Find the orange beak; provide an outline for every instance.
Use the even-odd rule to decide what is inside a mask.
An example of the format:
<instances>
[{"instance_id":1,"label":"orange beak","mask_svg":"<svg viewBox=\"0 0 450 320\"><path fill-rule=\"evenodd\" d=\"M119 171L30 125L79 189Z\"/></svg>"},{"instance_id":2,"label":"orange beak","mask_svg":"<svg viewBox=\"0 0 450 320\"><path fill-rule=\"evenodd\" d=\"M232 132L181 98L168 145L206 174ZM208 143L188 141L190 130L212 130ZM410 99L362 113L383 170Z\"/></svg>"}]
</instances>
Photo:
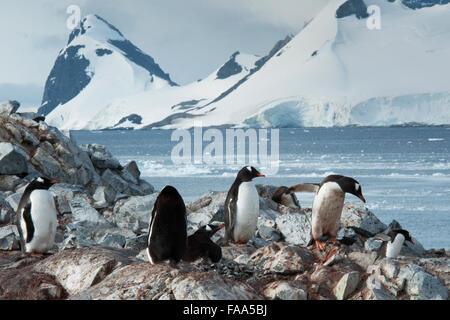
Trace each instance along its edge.
<instances>
[{"instance_id":1,"label":"orange beak","mask_svg":"<svg viewBox=\"0 0 450 320\"><path fill-rule=\"evenodd\" d=\"M219 225L221 226L217 226L217 230L219 230L225 227L225 225Z\"/></svg>"},{"instance_id":2,"label":"orange beak","mask_svg":"<svg viewBox=\"0 0 450 320\"><path fill-rule=\"evenodd\" d=\"M54 184L61 182L57 180L52 180L51 183Z\"/></svg>"},{"instance_id":3,"label":"orange beak","mask_svg":"<svg viewBox=\"0 0 450 320\"><path fill-rule=\"evenodd\" d=\"M258 173L257 176L261 177L265 177L266 176L260 173Z\"/></svg>"}]
</instances>

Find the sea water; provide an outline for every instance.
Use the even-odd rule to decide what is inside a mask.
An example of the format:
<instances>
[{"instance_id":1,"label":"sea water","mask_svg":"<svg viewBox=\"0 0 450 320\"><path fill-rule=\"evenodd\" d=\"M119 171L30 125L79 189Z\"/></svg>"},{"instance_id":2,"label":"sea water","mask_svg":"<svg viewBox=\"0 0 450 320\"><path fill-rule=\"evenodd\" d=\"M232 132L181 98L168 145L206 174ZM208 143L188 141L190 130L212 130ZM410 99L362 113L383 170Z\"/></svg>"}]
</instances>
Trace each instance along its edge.
<instances>
[{"instance_id":1,"label":"sea water","mask_svg":"<svg viewBox=\"0 0 450 320\"><path fill-rule=\"evenodd\" d=\"M307 182L318 183L329 174L340 174L353 177L360 182L369 209L373 211L380 220L386 224L395 219L427 248L450 248L450 127L415 127L373 128L348 127L344 128L313 128L279 129L279 169L276 175L255 179L255 183L287 186ZM73 131L72 135L78 144L93 143L103 144L123 164L135 159L141 171L141 176L160 190L166 185L171 185L177 188L187 203L210 191L227 191L241 165L216 164L212 165L190 163L184 165L174 164L171 159L171 153L178 141L171 141L172 130L150 130L148 131ZM311 206L313 194L296 194L302 206ZM347 195L346 200L359 201L355 196ZM264 167L259 167L260 172L264 173Z\"/></svg>"}]
</instances>

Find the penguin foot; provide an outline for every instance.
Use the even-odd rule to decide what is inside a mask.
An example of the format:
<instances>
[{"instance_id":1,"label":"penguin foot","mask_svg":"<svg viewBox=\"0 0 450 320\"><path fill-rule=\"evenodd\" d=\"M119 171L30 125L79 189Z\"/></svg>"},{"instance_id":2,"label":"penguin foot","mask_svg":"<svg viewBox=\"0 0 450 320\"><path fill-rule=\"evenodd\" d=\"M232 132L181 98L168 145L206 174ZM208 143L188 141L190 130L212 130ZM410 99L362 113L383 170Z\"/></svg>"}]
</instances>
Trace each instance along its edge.
<instances>
[{"instance_id":1,"label":"penguin foot","mask_svg":"<svg viewBox=\"0 0 450 320\"><path fill-rule=\"evenodd\" d=\"M326 243L324 242L322 242L315 240L315 244L316 248L317 248L322 251L325 249L326 245Z\"/></svg>"},{"instance_id":2,"label":"penguin foot","mask_svg":"<svg viewBox=\"0 0 450 320\"><path fill-rule=\"evenodd\" d=\"M45 256L44 253L39 253L31 252L33 253L29 253L29 257L38 258L40 259Z\"/></svg>"},{"instance_id":3,"label":"penguin foot","mask_svg":"<svg viewBox=\"0 0 450 320\"><path fill-rule=\"evenodd\" d=\"M234 245L238 247L246 247L247 245L248 244L244 243L235 242Z\"/></svg>"},{"instance_id":4,"label":"penguin foot","mask_svg":"<svg viewBox=\"0 0 450 320\"><path fill-rule=\"evenodd\" d=\"M336 254L337 254L339 250L337 250L339 249L335 247L333 248L332 248L326 251L323 259L323 262L326 262L327 261Z\"/></svg>"},{"instance_id":5,"label":"penguin foot","mask_svg":"<svg viewBox=\"0 0 450 320\"><path fill-rule=\"evenodd\" d=\"M334 237L332 237L327 241L333 244L340 244L340 242Z\"/></svg>"}]
</instances>

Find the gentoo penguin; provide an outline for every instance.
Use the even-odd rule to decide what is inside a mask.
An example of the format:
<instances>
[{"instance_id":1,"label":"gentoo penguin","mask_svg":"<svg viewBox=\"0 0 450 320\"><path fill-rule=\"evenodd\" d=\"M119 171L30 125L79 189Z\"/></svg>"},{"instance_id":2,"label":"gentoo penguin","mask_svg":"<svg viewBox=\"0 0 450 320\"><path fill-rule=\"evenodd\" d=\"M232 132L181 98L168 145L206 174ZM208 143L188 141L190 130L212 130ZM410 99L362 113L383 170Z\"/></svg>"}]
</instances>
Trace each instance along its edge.
<instances>
[{"instance_id":1,"label":"gentoo penguin","mask_svg":"<svg viewBox=\"0 0 450 320\"><path fill-rule=\"evenodd\" d=\"M224 225L215 226L217 225L208 224L198 229L195 233L188 237L187 243L187 247L184 255L183 260L188 262L192 262L202 257L204 258L208 258L214 263L218 262L222 258L222 254L221 247L215 243L210 239L215 233L224 227Z\"/></svg>"},{"instance_id":2,"label":"gentoo penguin","mask_svg":"<svg viewBox=\"0 0 450 320\"><path fill-rule=\"evenodd\" d=\"M323 180L320 185L310 184L302 184L294 186L289 189L290 192L310 192L316 189L316 194L313 201L312 210L312 227L311 234L317 248L321 250L325 248L326 244L320 241L322 237L328 235L331 242L336 242L336 238L339 228L339 224L345 198L345 193L349 193L355 195L365 203L366 201L362 194L361 186L355 179L339 175L330 175Z\"/></svg>"},{"instance_id":3,"label":"gentoo penguin","mask_svg":"<svg viewBox=\"0 0 450 320\"><path fill-rule=\"evenodd\" d=\"M295 194L296 193L290 193L288 192L289 188L285 186L281 186L275 191L272 197L272 200L287 207L294 208L292 209L297 209L301 208L301 207Z\"/></svg>"},{"instance_id":4,"label":"gentoo penguin","mask_svg":"<svg viewBox=\"0 0 450 320\"><path fill-rule=\"evenodd\" d=\"M151 218L149 226L149 231L147 253L150 263L154 264L169 259L171 267L175 267L184 255L187 243L187 231L186 210L184 201L176 189L171 186L166 186L160 193L156 200L151 214Z\"/></svg>"},{"instance_id":5,"label":"gentoo penguin","mask_svg":"<svg viewBox=\"0 0 450 320\"><path fill-rule=\"evenodd\" d=\"M21 241L21 251L27 253L45 253L53 247L57 224L57 212L53 196L48 190L53 185L59 181L49 179L42 177L38 177L29 183L22 196L17 209L16 222L19 232Z\"/></svg>"},{"instance_id":6,"label":"gentoo penguin","mask_svg":"<svg viewBox=\"0 0 450 320\"><path fill-rule=\"evenodd\" d=\"M379 252L379 256L383 257L392 258L397 258L405 241L406 240L414 244L409 232L403 229L399 229L395 230L391 230L387 233L381 233L374 236L375 239L383 240L383 243Z\"/></svg>"},{"instance_id":7,"label":"gentoo penguin","mask_svg":"<svg viewBox=\"0 0 450 320\"><path fill-rule=\"evenodd\" d=\"M258 177L264 177L264 175L259 172L253 166L245 166L239 172L227 195L224 207L225 233L225 240L243 244L247 243L255 233L259 214L259 196L255 186L252 181L253 178Z\"/></svg>"}]
</instances>

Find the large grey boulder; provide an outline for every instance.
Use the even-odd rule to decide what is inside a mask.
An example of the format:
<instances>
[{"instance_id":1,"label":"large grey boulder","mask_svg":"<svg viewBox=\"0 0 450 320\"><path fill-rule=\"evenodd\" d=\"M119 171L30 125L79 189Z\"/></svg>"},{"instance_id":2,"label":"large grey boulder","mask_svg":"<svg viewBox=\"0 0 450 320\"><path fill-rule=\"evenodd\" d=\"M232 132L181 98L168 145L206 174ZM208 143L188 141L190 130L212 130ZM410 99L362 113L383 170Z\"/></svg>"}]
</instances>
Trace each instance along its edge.
<instances>
[{"instance_id":1,"label":"large grey boulder","mask_svg":"<svg viewBox=\"0 0 450 320\"><path fill-rule=\"evenodd\" d=\"M109 169L106 169L101 176L103 184L110 187L116 191L118 193L125 193L128 187L129 183L126 181L118 174Z\"/></svg>"},{"instance_id":2,"label":"large grey boulder","mask_svg":"<svg viewBox=\"0 0 450 320\"><path fill-rule=\"evenodd\" d=\"M7 192L9 191L14 192L16 188L17 187L22 183L22 179L15 175L0 175L0 192Z\"/></svg>"},{"instance_id":3,"label":"large grey boulder","mask_svg":"<svg viewBox=\"0 0 450 320\"><path fill-rule=\"evenodd\" d=\"M117 250L98 247L91 247L93 248L68 249L59 252L36 264L33 269L35 271L53 275L70 295L78 294L82 291L87 289L103 280L109 274L117 268L135 262L134 258L135 252L127 250Z\"/></svg>"},{"instance_id":4,"label":"large grey boulder","mask_svg":"<svg viewBox=\"0 0 450 320\"><path fill-rule=\"evenodd\" d=\"M74 222L87 222L93 224L105 224L109 225L109 222L93 208L85 198L81 197L76 197L69 200L69 205L71 209L72 214L72 218Z\"/></svg>"},{"instance_id":5,"label":"large grey boulder","mask_svg":"<svg viewBox=\"0 0 450 320\"><path fill-rule=\"evenodd\" d=\"M275 242L259 249L252 254L249 259L253 264L264 270L275 273L288 274L302 272L306 269L306 266L314 262L314 256L308 249L297 246Z\"/></svg>"},{"instance_id":6,"label":"large grey boulder","mask_svg":"<svg viewBox=\"0 0 450 320\"><path fill-rule=\"evenodd\" d=\"M88 153L95 167L101 169L116 169L121 168L120 162L110 154L107 150L105 146L97 144L83 144L79 147Z\"/></svg>"},{"instance_id":7,"label":"large grey boulder","mask_svg":"<svg viewBox=\"0 0 450 320\"><path fill-rule=\"evenodd\" d=\"M67 293L64 289L52 275L34 271L31 266L13 268L0 272L0 300L46 300L63 299L67 297Z\"/></svg>"},{"instance_id":8,"label":"large grey boulder","mask_svg":"<svg viewBox=\"0 0 450 320\"><path fill-rule=\"evenodd\" d=\"M263 299L253 289L246 284L222 278L221 276L213 272L205 272L197 270L192 266L187 264L180 264L178 268L174 269L165 264L152 265L148 263L141 263L137 264L129 265L117 269L109 275L100 283L71 298L72 299L117 300L237 300L248 300Z\"/></svg>"},{"instance_id":9,"label":"large grey boulder","mask_svg":"<svg viewBox=\"0 0 450 320\"><path fill-rule=\"evenodd\" d=\"M83 151L69 138L60 132L57 128L49 126L43 121L37 122L15 113L8 116L0 114L0 141L7 141L24 151L28 159L34 170L47 177L69 183L87 186L94 186L99 184L100 178L95 169L87 153Z\"/></svg>"},{"instance_id":10,"label":"large grey boulder","mask_svg":"<svg viewBox=\"0 0 450 320\"><path fill-rule=\"evenodd\" d=\"M352 226L360 228L375 234L383 231L388 227L383 223L366 207L362 204L351 202L346 202L343 209L341 217L341 224L345 227L350 227Z\"/></svg>"},{"instance_id":11,"label":"large grey boulder","mask_svg":"<svg viewBox=\"0 0 450 320\"><path fill-rule=\"evenodd\" d=\"M264 295L270 299L275 300L273 299L280 300L307 300L308 295L306 290L306 286L303 285L297 281L276 281L272 282L264 288Z\"/></svg>"},{"instance_id":12,"label":"large grey boulder","mask_svg":"<svg viewBox=\"0 0 450 320\"><path fill-rule=\"evenodd\" d=\"M353 272L346 273L338 282L333 290L334 295L335 295L338 300L343 300L345 299L353 293L357 287L361 279L359 272L355 271L351 271Z\"/></svg>"},{"instance_id":13,"label":"large grey boulder","mask_svg":"<svg viewBox=\"0 0 450 320\"><path fill-rule=\"evenodd\" d=\"M406 282L406 289L407 293L411 296L411 299L428 300L447 300L448 296L448 291L440 280L434 277L428 273L422 268L414 264L404 264L400 269L397 279L397 284L401 283Z\"/></svg>"},{"instance_id":14,"label":"large grey boulder","mask_svg":"<svg viewBox=\"0 0 450 320\"><path fill-rule=\"evenodd\" d=\"M14 193L5 198L5 200L14 211L15 212L16 212L21 198L23 194L23 191L21 192Z\"/></svg>"},{"instance_id":15,"label":"large grey boulder","mask_svg":"<svg viewBox=\"0 0 450 320\"><path fill-rule=\"evenodd\" d=\"M174 275L177 271L172 269L165 264L153 265L149 263L139 263L141 264L126 265L115 270L102 281L94 286L75 295L69 298L76 300L156 300L163 296L170 296L170 289L169 284Z\"/></svg>"},{"instance_id":16,"label":"large grey boulder","mask_svg":"<svg viewBox=\"0 0 450 320\"><path fill-rule=\"evenodd\" d=\"M95 201L94 206L97 208L103 208L107 207L113 203L116 197L116 191L110 187L108 186L101 186L97 187L93 195L93 200Z\"/></svg>"},{"instance_id":17,"label":"large grey boulder","mask_svg":"<svg viewBox=\"0 0 450 320\"><path fill-rule=\"evenodd\" d=\"M308 214L292 213L288 214L282 215L276 218L276 223L281 233L284 237L286 241L292 244L307 246L311 238L311 216Z\"/></svg>"},{"instance_id":18,"label":"large grey boulder","mask_svg":"<svg viewBox=\"0 0 450 320\"><path fill-rule=\"evenodd\" d=\"M87 202L91 203L91 199L88 191L82 187L77 185L73 185L65 183L58 183L51 186L49 190L54 197L57 210L61 214L71 213L72 211L69 201L75 197L79 197L84 198Z\"/></svg>"},{"instance_id":19,"label":"large grey boulder","mask_svg":"<svg viewBox=\"0 0 450 320\"><path fill-rule=\"evenodd\" d=\"M9 175L20 174L28 172L27 163L26 158L23 151L18 148L10 143L6 142L0 142L0 175Z\"/></svg>"},{"instance_id":20,"label":"large grey boulder","mask_svg":"<svg viewBox=\"0 0 450 320\"><path fill-rule=\"evenodd\" d=\"M126 199L121 199L116 202L110 221L120 227L129 229L136 233L147 232L152 209L158 195L157 193L145 196L133 196Z\"/></svg>"},{"instance_id":21,"label":"large grey boulder","mask_svg":"<svg viewBox=\"0 0 450 320\"><path fill-rule=\"evenodd\" d=\"M212 272L209 272L200 276L200 274L182 274L174 279L172 281L171 286L174 297L177 300L251 300L262 299L262 297L257 294L254 289L243 283L228 280L223 278L216 273Z\"/></svg>"}]
</instances>

